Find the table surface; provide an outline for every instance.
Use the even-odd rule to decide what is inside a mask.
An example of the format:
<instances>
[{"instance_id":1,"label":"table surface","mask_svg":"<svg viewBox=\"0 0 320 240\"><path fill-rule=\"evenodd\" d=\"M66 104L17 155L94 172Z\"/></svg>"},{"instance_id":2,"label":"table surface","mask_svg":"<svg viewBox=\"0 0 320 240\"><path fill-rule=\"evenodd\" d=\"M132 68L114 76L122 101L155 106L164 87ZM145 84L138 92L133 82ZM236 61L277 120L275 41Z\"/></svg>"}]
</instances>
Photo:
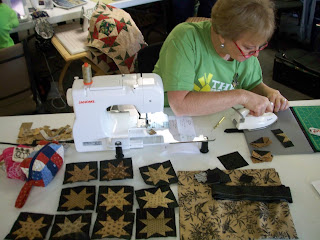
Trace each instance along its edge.
<instances>
[{"instance_id":1,"label":"table surface","mask_svg":"<svg viewBox=\"0 0 320 240\"><path fill-rule=\"evenodd\" d=\"M217 140L209 143L209 150L208 154L184 152L185 148L180 144L146 147L142 149L136 149L124 150L124 157L132 157L134 180L118 180L107 182L92 181L87 183L79 183L62 185L64 176L65 164L47 188L33 187L25 206L21 209L15 209L14 204L17 196L24 182L17 180L7 179L4 171L0 170L0 239L4 238L9 232L14 222L21 211L28 212L54 214L62 213L57 210L61 189L65 187L85 185L129 185L134 186L135 190L151 187L145 184L139 172L139 167L162 161L170 160L176 172L187 170L204 170L216 168L225 169L216 157L235 151L239 152L250 165L242 169L274 168L279 173L282 183L291 188L293 203L289 205L293 219L299 238L305 240L318 240L320 235L320 196L311 184L312 181L320 180L320 153L297 155L288 155L274 156L273 162L267 163L253 164L250 159L250 154L245 139L244 134L240 133L227 134L222 131L227 128L232 128L231 116L234 112L230 109L219 113L202 117L193 117L195 128L197 134L204 134ZM74 113L62 114L4 117L0 117L0 142L15 142L22 122L33 122L32 128L40 127L46 125L55 128L68 124L72 125L74 118ZM65 163L91 161L109 160L115 158L115 151L81 153L77 152L72 144L65 152ZM320 105L320 100L290 102L292 106ZM178 187L176 183L170 186L178 201ZM177 233L179 237L178 207L175 209L176 217ZM227 117L216 129L212 128L223 116ZM0 145L0 152L4 149L10 145ZM91 232L95 219L95 213L93 213ZM138 205L134 198L134 212ZM133 236L135 236L135 226L134 224ZM178 238L165 238L167 239L179 239ZM75 213L76 211L66 213Z\"/></svg>"},{"instance_id":2,"label":"table surface","mask_svg":"<svg viewBox=\"0 0 320 240\"><path fill-rule=\"evenodd\" d=\"M80 18L81 14L82 6L81 6L73 8L69 9L66 9L55 7L51 10L43 9L40 10L45 10L49 15L48 19L49 23L53 24L61 22ZM124 8L136 6L154 2L161 1L162 0L114 0L109 4L111 5L118 8ZM29 21L18 24L20 25L16 28L12 29L11 33L23 31L34 28L34 24L32 20L29 20ZM83 6L86 9L94 8L94 7L97 3L90 0L87 0L88 3L84 5ZM27 0L27 5L28 7L32 7L30 0Z\"/></svg>"}]
</instances>

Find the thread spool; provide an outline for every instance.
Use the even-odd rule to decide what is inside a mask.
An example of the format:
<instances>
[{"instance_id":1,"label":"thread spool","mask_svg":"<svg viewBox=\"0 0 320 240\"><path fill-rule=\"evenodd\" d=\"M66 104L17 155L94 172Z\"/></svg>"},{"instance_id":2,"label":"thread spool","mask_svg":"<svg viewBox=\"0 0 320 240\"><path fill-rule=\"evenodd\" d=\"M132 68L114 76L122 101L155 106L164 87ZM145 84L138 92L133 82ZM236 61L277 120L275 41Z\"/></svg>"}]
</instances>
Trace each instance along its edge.
<instances>
[{"instance_id":1,"label":"thread spool","mask_svg":"<svg viewBox=\"0 0 320 240\"><path fill-rule=\"evenodd\" d=\"M116 143L115 141L116 149L116 156L115 154L116 159L122 159L124 157L121 145L121 143L122 142L118 141Z\"/></svg>"},{"instance_id":2,"label":"thread spool","mask_svg":"<svg viewBox=\"0 0 320 240\"><path fill-rule=\"evenodd\" d=\"M91 65L86 62L82 65L82 66L83 79L84 85L91 85L92 83L92 76Z\"/></svg>"},{"instance_id":3,"label":"thread spool","mask_svg":"<svg viewBox=\"0 0 320 240\"><path fill-rule=\"evenodd\" d=\"M200 152L203 153L208 153L209 152L208 145L208 141L203 141L201 144Z\"/></svg>"}]
</instances>

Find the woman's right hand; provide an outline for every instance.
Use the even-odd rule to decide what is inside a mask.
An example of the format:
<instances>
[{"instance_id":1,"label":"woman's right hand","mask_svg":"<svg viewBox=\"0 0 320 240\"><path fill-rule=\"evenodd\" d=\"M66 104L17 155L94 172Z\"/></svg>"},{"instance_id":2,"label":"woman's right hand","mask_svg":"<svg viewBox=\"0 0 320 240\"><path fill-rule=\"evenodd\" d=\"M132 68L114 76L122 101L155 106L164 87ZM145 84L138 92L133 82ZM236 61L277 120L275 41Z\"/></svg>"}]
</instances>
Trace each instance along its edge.
<instances>
[{"instance_id":1,"label":"woman's right hand","mask_svg":"<svg viewBox=\"0 0 320 240\"><path fill-rule=\"evenodd\" d=\"M250 114L254 116L260 116L264 114L266 112L273 112L273 106L270 102L268 98L255 93L249 91L245 91L244 102L242 105L246 108L250 110Z\"/></svg>"}]
</instances>

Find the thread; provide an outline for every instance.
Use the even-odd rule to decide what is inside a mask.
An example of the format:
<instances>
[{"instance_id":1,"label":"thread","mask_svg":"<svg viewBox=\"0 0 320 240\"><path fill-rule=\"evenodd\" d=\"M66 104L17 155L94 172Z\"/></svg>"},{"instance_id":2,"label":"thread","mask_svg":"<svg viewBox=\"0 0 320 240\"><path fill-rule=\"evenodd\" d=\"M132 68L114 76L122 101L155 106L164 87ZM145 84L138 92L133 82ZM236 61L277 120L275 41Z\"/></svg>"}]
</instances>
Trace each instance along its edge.
<instances>
[{"instance_id":1,"label":"thread","mask_svg":"<svg viewBox=\"0 0 320 240\"><path fill-rule=\"evenodd\" d=\"M91 85L92 83L92 76L91 65L86 62L82 65L82 66L83 79L84 85Z\"/></svg>"}]
</instances>

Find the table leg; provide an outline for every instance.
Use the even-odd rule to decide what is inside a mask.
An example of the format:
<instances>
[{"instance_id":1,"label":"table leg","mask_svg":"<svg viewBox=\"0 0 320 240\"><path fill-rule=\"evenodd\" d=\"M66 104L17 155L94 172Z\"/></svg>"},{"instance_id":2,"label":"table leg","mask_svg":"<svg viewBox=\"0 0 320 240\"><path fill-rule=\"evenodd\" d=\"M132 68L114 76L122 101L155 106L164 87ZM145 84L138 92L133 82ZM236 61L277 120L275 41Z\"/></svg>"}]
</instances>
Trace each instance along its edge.
<instances>
[{"instance_id":1,"label":"table leg","mask_svg":"<svg viewBox=\"0 0 320 240\"><path fill-rule=\"evenodd\" d=\"M63 81L66 73L72 61L67 61L62 70L60 74L59 79L58 85L59 91L62 96L65 96L65 93L63 87Z\"/></svg>"}]
</instances>

